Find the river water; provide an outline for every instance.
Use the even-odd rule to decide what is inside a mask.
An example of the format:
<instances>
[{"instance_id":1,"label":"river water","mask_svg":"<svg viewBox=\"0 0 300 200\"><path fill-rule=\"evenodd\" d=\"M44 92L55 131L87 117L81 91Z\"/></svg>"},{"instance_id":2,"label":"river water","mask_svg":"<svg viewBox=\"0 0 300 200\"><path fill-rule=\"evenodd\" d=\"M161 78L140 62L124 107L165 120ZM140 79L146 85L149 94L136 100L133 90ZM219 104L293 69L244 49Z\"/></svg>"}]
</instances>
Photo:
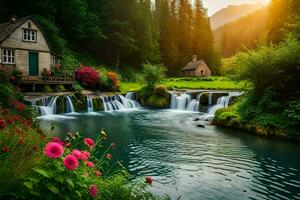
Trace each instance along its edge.
<instances>
[{"instance_id":1,"label":"river water","mask_svg":"<svg viewBox=\"0 0 300 200\"><path fill-rule=\"evenodd\" d=\"M83 135L89 137L95 137L103 127L108 133L108 143L113 142L117 144L117 148L113 153L114 159L122 160L125 166L135 178L147 176L152 176L154 180L150 190L157 194L167 194L173 199L189 200L216 199L228 200L259 199L300 199L300 147L291 142L267 139L245 133L221 129L211 126L200 128L194 125L193 119L199 117L199 113L187 112L181 112L170 110L153 110L139 109L135 111L111 112L104 112L94 113L89 115L85 113L59 116L47 116L41 119L41 125L49 134L62 136L69 131L74 132L82 129ZM52 124L56 127L53 131L49 129Z\"/></svg>"}]
</instances>

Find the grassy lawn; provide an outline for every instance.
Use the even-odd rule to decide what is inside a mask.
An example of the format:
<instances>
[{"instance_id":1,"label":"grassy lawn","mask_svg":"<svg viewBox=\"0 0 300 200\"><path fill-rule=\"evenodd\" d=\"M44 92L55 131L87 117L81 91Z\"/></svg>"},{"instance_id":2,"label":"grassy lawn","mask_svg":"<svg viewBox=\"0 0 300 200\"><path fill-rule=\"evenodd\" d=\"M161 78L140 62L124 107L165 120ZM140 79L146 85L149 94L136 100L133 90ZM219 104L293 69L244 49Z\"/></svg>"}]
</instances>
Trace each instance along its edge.
<instances>
[{"instance_id":1,"label":"grassy lawn","mask_svg":"<svg viewBox=\"0 0 300 200\"><path fill-rule=\"evenodd\" d=\"M165 80L164 80L162 84L166 85L168 88L181 89L231 89L233 90L242 88L241 84L238 84L228 78L215 76L216 77L198 78L169 78ZM139 90L142 86L138 83L134 82L122 82L120 88L121 92L135 91Z\"/></svg>"}]
</instances>

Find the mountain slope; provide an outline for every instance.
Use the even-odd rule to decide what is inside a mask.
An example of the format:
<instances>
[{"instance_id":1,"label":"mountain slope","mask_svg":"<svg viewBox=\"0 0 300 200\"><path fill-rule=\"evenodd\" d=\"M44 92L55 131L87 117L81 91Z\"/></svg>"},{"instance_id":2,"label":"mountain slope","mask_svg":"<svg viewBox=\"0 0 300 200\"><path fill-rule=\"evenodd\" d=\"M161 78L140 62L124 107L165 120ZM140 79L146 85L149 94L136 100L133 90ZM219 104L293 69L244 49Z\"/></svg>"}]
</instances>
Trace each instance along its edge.
<instances>
[{"instance_id":1,"label":"mountain slope","mask_svg":"<svg viewBox=\"0 0 300 200\"><path fill-rule=\"evenodd\" d=\"M245 48L253 48L256 46L256 42L263 37L264 33L266 33L267 29L268 19L268 7L263 7L263 8L243 17L238 20L225 25L213 31L215 43L217 47L221 52L223 57L228 57L232 56L241 51L245 50Z\"/></svg>"},{"instance_id":2,"label":"mountain slope","mask_svg":"<svg viewBox=\"0 0 300 200\"><path fill-rule=\"evenodd\" d=\"M245 4L241 5L231 5L226 8L224 8L217 12L213 15L210 18L212 29L215 29L228 23L232 22L257 10L263 7L263 4Z\"/></svg>"}]
</instances>

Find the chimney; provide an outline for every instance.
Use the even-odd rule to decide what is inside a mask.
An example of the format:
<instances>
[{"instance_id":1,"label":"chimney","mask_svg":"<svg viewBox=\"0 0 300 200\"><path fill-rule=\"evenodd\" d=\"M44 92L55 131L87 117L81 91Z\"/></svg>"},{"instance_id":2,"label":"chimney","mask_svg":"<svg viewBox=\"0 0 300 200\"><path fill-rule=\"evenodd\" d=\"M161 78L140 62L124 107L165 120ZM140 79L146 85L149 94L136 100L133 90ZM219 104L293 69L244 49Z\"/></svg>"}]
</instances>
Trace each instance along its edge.
<instances>
[{"instance_id":1,"label":"chimney","mask_svg":"<svg viewBox=\"0 0 300 200\"><path fill-rule=\"evenodd\" d=\"M193 55L192 58L192 62L197 62L197 55Z\"/></svg>"},{"instance_id":2,"label":"chimney","mask_svg":"<svg viewBox=\"0 0 300 200\"><path fill-rule=\"evenodd\" d=\"M17 15L12 15L10 18L10 22L13 23L15 23L17 21L16 16Z\"/></svg>"}]
</instances>

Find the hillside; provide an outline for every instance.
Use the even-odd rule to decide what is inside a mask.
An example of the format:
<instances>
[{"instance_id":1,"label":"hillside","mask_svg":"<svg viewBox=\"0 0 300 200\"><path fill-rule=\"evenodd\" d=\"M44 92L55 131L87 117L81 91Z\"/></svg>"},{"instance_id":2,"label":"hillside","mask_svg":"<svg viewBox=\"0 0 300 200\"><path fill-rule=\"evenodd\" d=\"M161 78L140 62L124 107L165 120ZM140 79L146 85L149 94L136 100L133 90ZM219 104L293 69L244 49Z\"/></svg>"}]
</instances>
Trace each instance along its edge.
<instances>
[{"instance_id":1,"label":"hillside","mask_svg":"<svg viewBox=\"0 0 300 200\"><path fill-rule=\"evenodd\" d=\"M265 7L259 10L258 10L253 13L241 18L238 20L225 25L215 30L214 31L214 37L217 48L221 51L223 57L228 57L232 56L236 53L242 51L246 48L251 48L255 47L256 43L263 35L266 32L268 20L268 9L269 8Z\"/></svg>"},{"instance_id":2,"label":"hillside","mask_svg":"<svg viewBox=\"0 0 300 200\"><path fill-rule=\"evenodd\" d=\"M210 18L212 29L215 29L228 23L232 22L257 10L263 7L263 4L245 4L241 5L231 5L226 8L224 8L217 12L213 15Z\"/></svg>"}]
</instances>

